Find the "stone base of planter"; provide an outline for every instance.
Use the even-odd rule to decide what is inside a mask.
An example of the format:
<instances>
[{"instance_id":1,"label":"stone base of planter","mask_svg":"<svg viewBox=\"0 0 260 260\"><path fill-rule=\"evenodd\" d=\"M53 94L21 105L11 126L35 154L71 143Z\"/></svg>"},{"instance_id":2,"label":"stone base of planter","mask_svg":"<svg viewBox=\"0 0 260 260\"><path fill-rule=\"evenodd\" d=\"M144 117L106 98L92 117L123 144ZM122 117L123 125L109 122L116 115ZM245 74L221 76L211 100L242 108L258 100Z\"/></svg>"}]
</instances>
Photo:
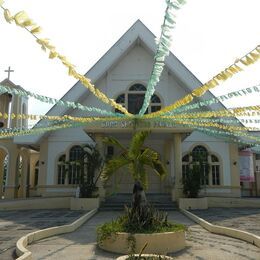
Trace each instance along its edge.
<instances>
[{"instance_id":1,"label":"stone base of planter","mask_svg":"<svg viewBox=\"0 0 260 260\"><path fill-rule=\"evenodd\" d=\"M160 260L158 259L168 260L172 260L175 258L171 257L162 255L148 254L142 254L142 257L153 257L153 259L157 259ZM117 258L115 259L117 260L128 260L129 256L130 255L123 255L125 256L121 256ZM137 257L140 255L138 254L133 255Z\"/></svg>"},{"instance_id":2,"label":"stone base of planter","mask_svg":"<svg viewBox=\"0 0 260 260\"><path fill-rule=\"evenodd\" d=\"M191 209L208 209L208 201L206 197L204 198L180 198L179 201L179 208L188 210Z\"/></svg>"},{"instance_id":3,"label":"stone base of planter","mask_svg":"<svg viewBox=\"0 0 260 260\"><path fill-rule=\"evenodd\" d=\"M100 202L99 198L71 198L70 201L70 209L73 210L91 210L97 208L99 208Z\"/></svg>"},{"instance_id":4,"label":"stone base of planter","mask_svg":"<svg viewBox=\"0 0 260 260\"><path fill-rule=\"evenodd\" d=\"M125 254L134 253L139 253L147 242L147 246L142 253L151 254L161 254L165 255L168 253L175 252L185 248L185 231L178 231L176 232L155 233L149 234L137 234L131 235L127 233L116 233L111 237L103 241L99 245L100 248L110 252L117 253ZM135 252L131 252L131 246L133 239L131 239L133 235L135 243ZM130 236L131 241L128 240Z\"/></svg>"}]
</instances>

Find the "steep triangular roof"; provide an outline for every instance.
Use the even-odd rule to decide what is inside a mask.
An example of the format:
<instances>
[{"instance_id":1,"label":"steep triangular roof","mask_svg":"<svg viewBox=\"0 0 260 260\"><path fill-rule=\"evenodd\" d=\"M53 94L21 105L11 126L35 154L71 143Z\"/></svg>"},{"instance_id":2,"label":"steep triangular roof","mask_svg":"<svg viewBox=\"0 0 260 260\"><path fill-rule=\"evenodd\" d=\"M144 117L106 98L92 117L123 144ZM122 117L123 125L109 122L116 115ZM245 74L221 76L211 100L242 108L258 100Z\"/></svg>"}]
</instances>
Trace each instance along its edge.
<instances>
[{"instance_id":1,"label":"steep triangular roof","mask_svg":"<svg viewBox=\"0 0 260 260\"><path fill-rule=\"evenodd\" d=\"M154 55L156 51L155 35L138 19L123 36L107 51L85 75L87 78L91 79L91 83L95 83L134 46L137 41L140 41L144 47ZM165 64L170 73L175 76L182 85L187 91L191 91L202 84L178 59L174 54L171 53L166 59ZM81 100L82 96L87 97L90 93L79 81L60 99L66 101L77 101ZM34 136L15 137L15 143L38 143L45 134ZM71 108L62 107L55 105L47 112L47 115L60 115L69 114ZM214 96L210 93L206 93L203 98L209 99ZM216 104L215 108L224 108L223 104Z\"/></svg>"}]
</instances>

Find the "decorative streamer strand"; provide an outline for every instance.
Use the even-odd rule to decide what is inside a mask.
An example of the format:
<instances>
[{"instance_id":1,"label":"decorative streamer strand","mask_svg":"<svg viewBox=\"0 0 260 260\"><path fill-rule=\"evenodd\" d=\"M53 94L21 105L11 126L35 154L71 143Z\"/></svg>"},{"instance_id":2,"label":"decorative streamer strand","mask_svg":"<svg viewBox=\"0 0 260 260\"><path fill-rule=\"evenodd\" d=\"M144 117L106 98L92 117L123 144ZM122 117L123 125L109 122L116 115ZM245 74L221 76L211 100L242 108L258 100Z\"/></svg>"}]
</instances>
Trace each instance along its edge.
<instances>
[{"instance_id":1,"label":"decorative streamer strand","mask_svg":"<svg viewBox=\"0 0 260 260\"><path fill-rule=\"evenodd\" d=\"M182 118L201 118L220 117L227 117L246 116L256 116L260 115L260 105L258 106L251 106L243 107L231 108L222 110L210 111L200 112L188 113L176 114L169 116L162 116L162 118L177 118L175 119Z\"/></svg>"},{"instance_id":2,"label":"decorative streamer strand","mask_svg":"<svg viewBox=\"0 0 260 260\"><path fill-rule=\"evenodd\" d=\"M196 122L187 121L181 120L183 121L176 121L174 122L180 125L187 126L192 129L194 129L194 127L200 127L211 128L215 128L223 130L227 130L225 132L227 135L228 133L233 136L241 137L245 137L249 139L251 139L260 143L260 137L251 135L242 131L241 130L239 127L234 127L236 126L230 127L226 126L214 123L215 124L211 124Z\"/></svg>"},{"instance_id":3,"label":"decorative streamer strand","mask_svg":"<svg viewBox=\"0 0 260 260\"><path fill-rule=\"evenodd\" d=\"M178 108L182 106L186 105L192 101L194 97L199 97L203 95L210 89L214 88L220 84L220 83L225 81L233 76L243 70L241 66L248 66L253 64L260 59L260 45L257 46L257 47L247 54L241 58L236 60L233 64L215 76L210 80L203 85L199 87L192 91L192 93L187 95L183 98L178 100L172 104L163 108L160 110L156 112L146 115L144 115L144 117L149 118L156 117L162 114L169 112Z\"/></svg>"},{"instance_id":4,"label":"decorative streamer strand","mask_svg":"<svg viewBox=\"0 0 260 260\"><path fill-rule=\"evenodd\" d=\"M5 20L9 23L15 22L17 26L19 26L25 29L36 38L36 42L41 45L41 50L49 52L49 58L52 59L56 58L60 60L64 66L68 68L68 74L78 80L80 80L83 85L93 94L99 99L103 102L110 105L116 109L120 110L120 111L129 116L131 115L122 105L117 103L112 99L109 98L102 92L93 85L90 80L83 75L79 74L76 70L74 65L70 63L66 57L57 52L55 46L51 45L49 39L36 37L38 36L35 35L41 32L41 27L35 24L28 16L23 10L12 16L9 10L3 7L3 3L4 2L0 3L0 7L4 10L4 14Z\"/></svg>"},{"instance_id":5,"label":"decorative streamer strand","mask_svg":"<svg viewBox=\"0 0 260 260\"><path fill-rule=\"evenodd\" d=\"M176 0L174 1L170 0L166 0L167 6L165 13L164 20L163 24L161 28L161 33L160 37L158 41L156 53L154 58L154 62L152 72L150 77L148 81L147 89L142 107L139 113L140 116L144 115L149 105L151 98L155 91L155 87L159 81L162 71L163 71L165 58L169 55L169 50L172 40L170 32L174 27L176 22L175 21L175 16L174 11L179 9L185 2L184 0Z\"/></svg>"},{"instance_id":6,"label":"decorative streamer strand","mask_svg":"<svg viewBox=\"0 0 260 260\"><path fill-rule=\"evenodd\" d=\"M58 100L50 97L44 96L28 91L11 88L7 86L0 85L0 93L6 93L6 92L12 95L17 95L23 97L31 97L42 102L54 105L63 106L84 111L91 112L96 112L102 115L103 116L115 116L122 117L123 115L119 113L115 113L104 110L98 108L85 106L79 103L68 101Z\"/></svg>"},{"instance_id":7,"label":"decorative streamer strand","mask_svg":"<svg viewBox=\"0 0 260 260\"><path fill-rule=\"evenodd\" d=\"M120 118L118 117L75 117L68 115L58 116L42 115L22 114L17 114L13 113L9 115L6 113L1 113L0 111L0 118L7 119L9 118L14 119L33 120L41 120L60 121L64 122L68 121L83 122L88 122L100 120L100 121L113 120L113 121L120 120Z\"/></svg>"},{"instance_id":8,"label":"decorative streamer strand","mask_svg":"<svg viewBox=\"0 0 260 260\"><path fill-rule=\"evenodd\" d=\"M198 109L202 107L207 106L221 102L226 101L233 98L240 97L247 95L253 94L257 92L259 93L260 91L260 87L259 89L260 84L257 85L252 87L249 87L228 93L224 95L210 99L194 103L194 104L182 106L183 107L178 108L173 112L169 112L164 115L174 115L174 114L195 109Z\"/></svg>"}]
</instances>

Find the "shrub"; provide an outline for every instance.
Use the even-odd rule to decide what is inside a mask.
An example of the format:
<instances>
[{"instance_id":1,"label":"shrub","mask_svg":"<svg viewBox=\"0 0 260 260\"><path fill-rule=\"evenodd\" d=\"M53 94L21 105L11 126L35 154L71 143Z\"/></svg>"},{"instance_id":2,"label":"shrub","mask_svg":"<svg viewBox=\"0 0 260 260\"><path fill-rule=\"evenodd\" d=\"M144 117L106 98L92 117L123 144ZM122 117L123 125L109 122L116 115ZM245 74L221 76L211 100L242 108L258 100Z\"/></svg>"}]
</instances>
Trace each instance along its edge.
<instances>
[{"instance_id":1,"label":"shrub","mask_svg":"<svg viewBox=\"0 0 260 260\"><path fill-rule=\"evenodd\" d=\"M99 243L110 237L114 234L118 232L124 232L133 234L134 233L152 233L169 232L182 230L186 230L185 226L181 224L176 224L168 221L167 213L161 212L155 209L155 208L148 204L149 205L136 209L126 207L123 215L118 217L117 219L111 222L105 223L97 228L97 239Z\"/></svg>"}]
</instances>

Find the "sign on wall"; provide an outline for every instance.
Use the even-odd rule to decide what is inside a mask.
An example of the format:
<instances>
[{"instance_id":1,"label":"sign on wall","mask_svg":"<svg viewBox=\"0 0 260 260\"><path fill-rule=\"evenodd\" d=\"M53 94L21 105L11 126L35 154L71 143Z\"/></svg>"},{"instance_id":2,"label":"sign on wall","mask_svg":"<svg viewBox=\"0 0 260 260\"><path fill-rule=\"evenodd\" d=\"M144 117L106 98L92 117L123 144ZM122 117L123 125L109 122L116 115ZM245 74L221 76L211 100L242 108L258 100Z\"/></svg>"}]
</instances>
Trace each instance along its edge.
<instances>
[{"instance_id":1,"label":"sign on wall","mask_svg":"<svg viewBox=\"0 0 260 260\"><path fill-rule=\"evenodd\" d=\"M254 174L253 157L253 153L249 150L239 151L239 156L240 174L240 181L247 182L253 182L255 181Z\"/></svg>"}]
</instances>

